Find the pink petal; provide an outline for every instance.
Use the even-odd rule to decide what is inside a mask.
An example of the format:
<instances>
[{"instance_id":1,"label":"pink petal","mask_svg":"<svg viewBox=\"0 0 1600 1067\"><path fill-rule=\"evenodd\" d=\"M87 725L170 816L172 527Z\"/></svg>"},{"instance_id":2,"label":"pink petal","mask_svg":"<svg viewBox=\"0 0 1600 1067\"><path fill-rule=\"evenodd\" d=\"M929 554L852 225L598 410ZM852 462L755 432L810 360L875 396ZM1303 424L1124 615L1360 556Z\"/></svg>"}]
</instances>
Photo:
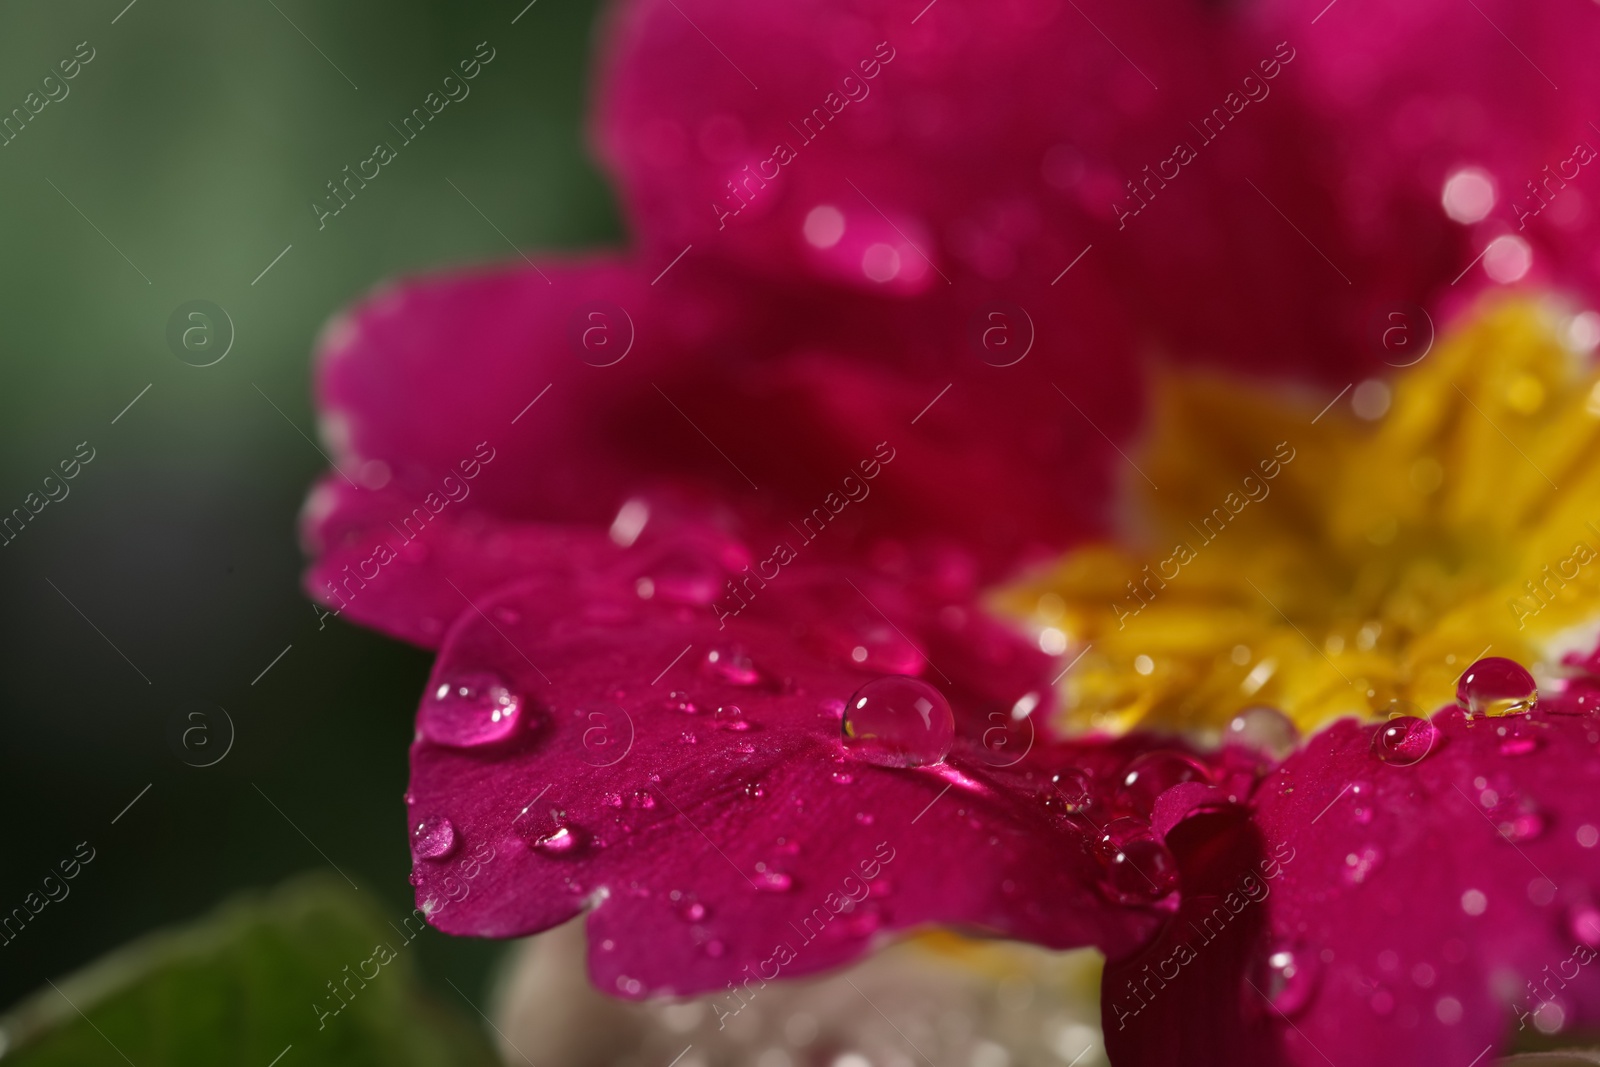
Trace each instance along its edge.
<instances>
[{"instance_id":1,"label":"pink petal","mask_svg":"<svg viewBox=\"0 0 1600 1067\"><path fill-rule=\"evenodd\" d=\"M1530 243L1533 255L1529 279L1578 288L1592 302L1600 282L1600 253L1595 252L1600 210L1589 174L1600 161L1600 137L1593 105L1600 93L1600 71L1592 60L1600 41L1600 10L1591 4L1524 4L1509 0L1477 0L1472 4L1427 0L1397 7L1374 0L1342 0L1328 10L1325 0L1268 0L1254 16L1262 42L1287 37L1299 51L1292 80L1306 123L1316 130L1318 154L1329 164L1325 189L1332 217L1339 219L1354 251L1369 258L1384 252L1422 265L1430 258L1437 293L1490 285L1483 263L1467 269L1497 236L1513 235ZM1449 197L1459 222L1446 215L1447 182L1463 174L1469 179ZM1493 181L1492 209L1482 198L1475 171ZM1428 292L1395 290L1390 297L1421 302ZM1573 153L1586 145L1587 163Z\"/></svg>"},{"instance_id":2,"label":"pink petal","mask_svg":"<svg viewBox=\"0 0 1600 1067\"><path fill-rule=\"evenodd\" d=\"M869 298L756 289L709 264L683 263L656 286L624 263L602 261L407 281L381 293L329 327L322 346L319 393L324 435L338 468L307 502L302 538L317 560L307 585L319 601L396 635L431 647L475 596L516 577L593 566L593 548L560 560L564 548L601 544L601 525L640 492L723 500L728 522L762 543L831 526L815 553L836 559L860 554L883 541L960 543L989 577L1103 527L1111 486L1109 435L1125 436L1137 410L1133 365L1107 356L1127 347L1105 312L1029 298L1033 307L888 308ZM1103 361L1091 371L1066 372L1085 361ZM587 523L588 536L564 527Z\"/></svg>"},{"instance_id":3,"label":"pink petal","mask_svg":"<svg viewBox=\"0 0 1600 1067\"><path fill-rule=\"evenodd\" d=\"M1095 887L1102 868L1086 849L1088 836L1047 804L1049 774L1068 764L1087 767L1105 792L1137 745L1051 745L1006 715L1025 697L1045 715L1051 663L1029 648L985 630L969 640L941 639L931 603L901 582L795 564L721 630L709 610L628 596L611 579L511 586L482 600L448 635L429 685L430 694L503 692L496 702L424 707L412 756L411 823L431 833L448 818L456 845L444 856L416 860L417 898L439 928L457 934L508 938L544 929L590 907L591 973L602 988L630 996L718 989L760 971L771 979L774 954L785 943L795 956L779 967L785 976L813 971L856 957L885 932L930 922L952 923L1059 947L1091 943L1124 954L1154 930L1158 911L1112 906ZM948 696L957 716L956 746L946 764L910 769L885 768L845 754L839 739L844 700L895 661ZM474 716L472 744L445 744L461 735L446 714ZM860 624L861 664L836 629ZM510 726L483 713L517 704ZM1014 735L1011 747L995 744L996 721Z\"/></svg>"},{"instance_id":4,"label":"pink petal","mask_svg":"<svg viewBox=\"0 0 1600 1067\"><path fill-rule=\"evenodd\" d=\"M1432 752L1410 767L1381 762L1371 750L1374 725L1343 721L1318 735L1259 786L1248 821L1243 811L1199 816L1176 827L1167 839L1182 864L1184 900L1171 926L1147 951L1109 966L1104 987L1104 1016L1111 1055L1140 1063L1305 1065L1361 1062L1380 1047L1387 1061L1424 1065L1464 1064L1515 1036L1592 1025L1600 1008L1600 971L1591 966L1600 935L1596 895L1600 825L1600 732L1592 715L1549 715L1468 722L1453 709L1432 720L1441 734Z\"/></svg>"}]
</instances>

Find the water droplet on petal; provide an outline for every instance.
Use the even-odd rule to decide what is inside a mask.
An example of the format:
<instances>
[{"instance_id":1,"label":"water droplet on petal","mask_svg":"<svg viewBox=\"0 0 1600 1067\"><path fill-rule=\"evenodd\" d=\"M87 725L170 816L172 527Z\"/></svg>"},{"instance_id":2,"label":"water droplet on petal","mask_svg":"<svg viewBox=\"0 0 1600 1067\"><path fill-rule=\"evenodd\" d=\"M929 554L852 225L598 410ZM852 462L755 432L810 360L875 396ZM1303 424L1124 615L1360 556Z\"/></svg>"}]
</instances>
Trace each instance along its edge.
<instances>
[{"instance_id":1,"label":"water droplet on petal","mask_svg":"<svg viewBox=\"0 0 1600 1067\"><path fill-rule=\"evenodd\" d=\"M852 755L871 763L893 767L914 767L943 762L950 751L955 733L954 715L947 700L936 688L920 680L902 676L885 676L870 681L856 692L848 703L841 727L844 746Z\"/></svg>"},{"instance_id":2,"label":"water droplet on petal","mask_svg":"<svg viewBox=\"0 0 1600 1067\"><path fill-rule=\"evenodd\" d=\"M741 708L736 705L725 705L718 708L715 713L713 723L714 728L721 730L740 732L750 729L750 724Z\"/></svg>"},{"instance_id":3,"label":"water droplet on petal","mask_svg":"<svg viewBox=\"0 0 1600 1067\"><path fill-rule=\"evenodd\" d=\"M1124 771L1118 795L1118 802L1124 809L1146 815L1152 812L1157 798L1167 790L1179 784L1192 781L1209 782L1211 777L1202 763L1184 753L1169 750L1145 753L1129 763Z\"/></svg>"},{"instance_id":4,"label":"water droplet on petal","mask_svg":"<svg viewBox=\"0 0 1600 1067\"><path fill-rule=\"evenodd\" d=\"M793 883L792 877L785 873L767 870L758 872L751 880L757 889L770 892L783 892L789 890Z\"/></svg>"},{"instance_id":5,"label":"water droplet on petal","mask_svg":"<svg viewBox=\"0 0 1600 1067\"><path fill-rule=\"evenodd\" d=\"M532 848L546 855L553 856L568 856L580 852L589 841L588 835L579 827L567 825L536 837L530 843Z\"/></svg>"},{"instance_id":6,"label":"water droplet on petal","mask_svg":"<svg viewBox=\"0 0 1600 1067\"><path fill-rule=\"evenodd\" d=\"M1532 708L1538 696L1535 678L1520 664L1504 657L1488 657L1473 663L1462 675L1457 685L1456 698L1458 705L1471 717L1485 716L1496 717L1522 713Z\"/></svg>"},{"instance_id":7,"label":"water droplet on petal","mask_svg":"<svg viewBox=\"0 0 1600 1067\"><path fill-rule=\"evenodd\" d=\"M1367 846L1347 854L1344 859L1340 875L1347 885L1358 885L1364 883L1381 863L1383 856L1381 849L1375 846Z\"/></svg>"},{"instance_id":8,"label":"water droplet on petal","mask_svg":"<svg viewBox=\"0 0 1600 1067\"><path fill-rule=\"evenodd\" d=\"M1228 723L1226 737L1256 751L1261 752L1276 760L1282 760L1294 751L1299 741L1299 734L1293 722L1282 712L1275 708L1259 705L1244 709Z\"/></svg>"},{"instance_id":9,"label":"water droplet on petal","mask_svg":"<svg viewBox=\"0 0 1600 1067\"><path fill-rule=\"evenodd\" d=\"M687 693L682 691L671 691L661 704L664 710L688 714L697 714L699 709Z\"/></svg>"},{"instance_id":10,"label":"water droplet on petal","mask_svg":"<svg viewBox=\"0 0 1600 1067\"><path fill-rule=\"evenodd\" d=\"M1404 767L1418 763L1430 753L1437 739L1437 730L1429 720L1411 716L1399 716L1381 725L1375 732L1372 739L1372 752L1380 761L1392 766Z\"/></svg>"},{"instance_id":11,"label":"water droplet on petal","mask_svg":"<svg viewBox=\"0 0 1600 1067\"><path fill-rule=\"evenodd\" d=\"M434 743L455 747L472 747L502 741L516 729L522 702L497 674L485 671L465 673L441 679L425 696L419 712L419 727L424 736Z\"/></svg>"},{"instance_id":12,"label":"water droplet on petal","mask_svg":"<svg viewBox=\"0 0 1600 1067\"><path fill-rule=\"evenodd\" d=\"M1084 814L1096 806L1090 777L1084 770L1069 768L1052 776L1050 783L1044 790L1043 799L1045 806L1053 811L1068 815Z\"/></svg>"},{"instance_id":13,"label":"water droplet on petal","mask_svg":"<svg viewBox=\"0 0 1600 1067\"><path fill-rule=\"evenodd\" d=\"M1591 948L1600 947L1600 910L1594 903L1586 901L1572 907L1568 915L1568 924L1571 935L1581 943Z\"/></svg>"},{"instance_id":14,"label":"water droplet on petal","mask_svg":"<svg viewBox=\"0 0 1600 1067\"><path fill-rule=\"evenodd\" d=\"M1125 905L1151 905L1169 896L1178 887L1178 867L1176 859L1163 842L1153 835L1147 824L1138 819L1117 819L1106 828L1096 849L1102 865L1099 886L1110 900Z\"/></svg>"},{"instance_id":15,"label":"water droplet on petal","mask_svg":"<svg viewBox=\"0 0 1600 1067\"><path fill-rule=\"evenodd\" d=\"M1265 983L1262 988L1273 1007L1287 1017L1291 1017L1304 1009L1312 1001L1320 968L1314 954L1292 946L1279 945L1265 957Z\"/></svg>"},{"instance_id":16,"label":"water droplet on petal","mask_svg":"<svg viewBox=\"0 0 1600 1067\"><path fill-rule=\"evenodd\" d=\"M1538 812L1533 810L1520 810L1508 814L1497 822L1497 830L1507 842L1520 843L1537 838L1545 828L1545 818Z\"/></svg>"},{"instance_id":17,"label":"water droplet on petal","mask_svg":"<svg viewBox=\"0 0 1600 1067\"><path fill-rule=\"evenodd\" d=\"M448 818L441 816L433 816L421 820L414 825L412 832L412 847L414 855L421 859L439 860L448 856L456 847L456 835L454 826Z\"/></svg>"},{"instance_id":18,"label":"water droplet on petal","mask_svg":"<svg viewBox=\"0 0 1600 1067\"><path fill-rule=\"evenodd\" d=\"M757 684L761 677L751 658L739 648L714 648L708 652L704 661L704 669L714 677L733 685L748 686Z\"/></svg>"},{"instance_id":19,"label":"water droplet on petal","mask_svg":"<svg viewBox=\"0 0 1600 1067\"><path fill-rule=\"evenodd\" d=\"M708 913L706 906L698 901L691 901L680 908L679 914L685 921L698 922L704 919Z\"/></svg>"}]
</instances>

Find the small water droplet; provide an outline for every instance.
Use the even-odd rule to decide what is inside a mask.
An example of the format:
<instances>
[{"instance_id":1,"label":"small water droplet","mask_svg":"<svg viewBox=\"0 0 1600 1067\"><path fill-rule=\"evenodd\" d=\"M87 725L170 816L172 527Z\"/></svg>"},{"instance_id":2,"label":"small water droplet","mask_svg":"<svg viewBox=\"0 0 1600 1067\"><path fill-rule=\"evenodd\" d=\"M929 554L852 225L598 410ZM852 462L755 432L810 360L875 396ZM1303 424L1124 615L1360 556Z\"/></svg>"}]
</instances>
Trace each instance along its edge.
<instances>
[{"instance_id":1,"label":"small water droplet","mask_svg":"<svg viewBox=\"0 0 1600 1067\"><path fill-rule=\"evenodd\" d=\"M1507 814L1496 823L1499 834L1508 842L1521 843L1534 839L1542 833L1545 827L1544 817L1536 810L1519 810Z\"/></svg>"},{"instance_id":2,"label":"small water droplet","mask_svg":"<svg viewBox=\"0 0 1600 1067\"><path fill-rule=\"evenodd\" d=\"M699 922L707 916L708 910L704 904L697 901L692 901L685 904L680 908L679 913L684 920L690 922Z\"/></svg>"},{"instance_id":3,"label":"small water droplet","mask_svg":"<svg viewBox=\"0 0 1600 1067\"><path fill-rule=\"evenodd\" d=\"M704 670L714 677L729 684L741 686L749 686L757 684L760 680L761 676L753 661L743 650L736 647L712 648L707 654L703 663Z\"/></svg>"},{"instance_id":4,"label":"small water droplet","mask_svg":"<svg viewBox=\"0 0 1600 1067\"><path fill-rule=\"evenodd\" d=\"M920 680L902 676L884 676L868 682L851 697L841 727L844 746L852 755L871 763L893 767L912 767L941 763L948 755L954 739L954 715L948 702L936 688Z\"/></svg>"},{"instance_id":5,"label":"small water droplet","mask_svg":"<svg viewBox=\"0 0 1600 1067\"><path fill-rule=\"evenodd\" d=\"M831 776L833 781L838 784L847 785L853 783L854 779L853 775L843 771L834 771Z\"/></svg>"},{"instance_id":6,"label":"small water droplet","mask_svg":"<svg viewBox=\"0 0 1600 1067\"><path fill-rule=\"evenodd\" d=\"M441 816L432 816L421 820L414 824L412 832L412 846L414 855L422 859L439 860L447 857L456 847L456 835L454 826L448 818Z\"/></svg>"},{"instance_id":7,"label":"small water droplet","mask_svg":"<svg viewBox=\"0 0 1600 1067\"><path fill-rule=\"evenodd\" d=\"M856 812L855 819L859 824L867 826L873 825L875 818L872 814L864 812Z\"/></svg>"},{"instance_id":8,"label":"small water droplet","mask_svg":"<svg viewBox=\"0 0 1600 1067\"><path fill-rule=\"evenodd\" d=\"M765 870L757 873L751 880L757 889L770 892L783 892L788 890L792 887L793 881L790 875L780 872Z\"/></svg>"},{"instance_id":9,"label":"small water droplet","mask_svg":"<svg viewBox=\"0 0 1600 1067\"><path fill-rule=\"evenodd\" d=\"M1320 967L1314 954L1289 945L1279 945L1269 952L1264 961L1264 992L1274 1008L1286 1017L1291 1017L1304 1009L1312 1000Z\"/></svg>"},{"instance_id":10,"label":"small water droplet","mask_svg":"<svg viewBox=\"0 0 1600 1067\"><path fill-rule=\"evenodd\" d=\"M698 738L696 734L690 731L686 731L680 734L679 740L681 744L693 745L698 743Z\"/></svg>"},{"instance_id":11,"label":"small water droplet","mask_svg":"<svg viewBox=\"0 0 1600 1067\"><path fill-rule=\"evenodd\" d=\"M1245 708L1228 723L1225 737L1253 750L1261 752L1276 760L1282 760L1294 751L1299 741L1299 734L1292 720L1278 709L1262 705Z\"/></svg>"},{"instance_id":12,"label":"small water droplet","mask_svg":"<svg viewBox=\"0 0 1600 1067\"><path fill-rule=\"evenodd\" d=\"M1054 774L1042 794L1045 807L1052 811L1067 815L1077 815L1089 812L1095 805L1091 779L1087 772L1072 767Z\"/></svg>"},{"instance_id":13,"label":"small water droplet","mask_svg":"<svg viewBox=\"0 0 1600 1067\"><path fill-rule=\"evenodd\" d=\"M1485 716L1496 717L1522 713L1532 709L1538 696L1535 679L1520 663L1501 657L1487 657L1472 664L1462 675L1457 685L1456 698L1458 705L1472 717Z\"/></svg>"},{"instance_id":14,"label":"small water droplet","mask_svg":"<svg viewBox=\"0 0 1600 1067\"><path fill-rule=\"evenodd\" d=\"M1392 766L1404 767L1418 763L1430 753L1437 739L1437 730L1429 720L1412 716L1399 716L1378 727L1372 738L1372 752L1380 761Z\"/></svg>"},{"instance_id":15,"label":"small water droplet","mask_svg":"<svg viewBox=\"0 0 1600 1067\"><path fill-rule=\"evenodd\" d=\"M589 841L588 835L580 828L572 825L566 825L536 837L531 842L531 847L537 851L550 856L568 856L580 852Z\"/></svg>"},{"instance_id":16,"label":"small water droplet","mask_svg":"<svg viewBox=\"0 0 1600 1067\"><path fill-rule=\"evenodd\" d=\"M747 796L758 799L765 796L765 787L758 782L750 782L745 785L744 791Z\"/></svg>"},{"instance_id":17,"label":"small water droplet","mask_svg":"<svg viewBox=\"0 0 1600 1067\"><path fill-rule=\"evenodd\" d=\"M1169 896L1178 887L1178 867L1176 859L1164 843L1150 832L1148 825L1139 820L1125 818L1116 820L1106 828L1096 850L1103 868L1098 884L1111 901L1125 905L1151 905Z\"/></svg>"},{"instance_id":18,"label":"small water droplet","mask_svg":"<svg viewBox=\"0 0 1600 1067\"><path fill-rule=\"evenodd\" d=\"M424 736L434 743L454 747L472 747L502 741L516 729L523 701L492 671L466 673L441 679L425 696L419 714L419 726Z\"/></svg>"},{"instance_id":19,"label":"small water droplet","mask_svg":"<svg viewBox=\"0 0 1600 1067\"><path fill-rule=\"evenodd\" d=\"M1600 947L1600 910L1593 902L1585 901L1571 907L1568 916L1568 924L1571 935L1581 943L1591 948Z\"/></svg>"},{"instance_id":20,"label":"small water droplet","mask_svg":"<svg viewBox=\"0 0 1600 1067\"><path fill-rule=\"evenodd\" d=\"M750 729L750 724L741 708L736 705L723 705L716 710L713 721L714 729L729 731L742 732Z\"/></svg>"},{"instance_id":21,"label":"small water droplet","mask_svg":"<svg viewBox=\"0 0 1600 1067\"><path fill-rule=\"evenodd\" d=\"M1209 772L1199 761L1181 752L1167 750L1146 753L1131 761L1124 770L1118 796L1118 802L1124 810L1146 815L1152 812L1158 797L1173 786L1191 781L1210 782Z\"/></svg>"},{"instance_id":22,"label":"small water droplet","mask_svg":"<svg viewBox=\"0 0 1600 1067\"><path fill-rule=\"evenodd\" d=\"M663 710L693 715L698 713L699 709L687 693L682 691L671 691L662 702Z\"/></svg>"},{"instance_id":23,"label":"small water droplet","mask_svg":"<svg viewBox=\"0 0 1600 1067\"><path fill-rule=\"evenodd\" d=\"M1382 862L1383 853L1378 847L1370 845L1349 853L1345 856L1341 870L1341 876L1345 884L1354 886L1364 883Z\"/></svg>"}]
</instances>

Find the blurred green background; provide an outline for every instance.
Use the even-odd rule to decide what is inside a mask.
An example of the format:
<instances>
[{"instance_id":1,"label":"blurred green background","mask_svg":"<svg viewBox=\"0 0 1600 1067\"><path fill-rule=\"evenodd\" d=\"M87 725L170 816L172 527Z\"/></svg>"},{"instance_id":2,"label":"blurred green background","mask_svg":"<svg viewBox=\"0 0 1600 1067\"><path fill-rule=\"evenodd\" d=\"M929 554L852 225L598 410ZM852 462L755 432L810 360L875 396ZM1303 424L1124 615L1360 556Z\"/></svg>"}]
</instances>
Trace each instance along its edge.
<instances>
[{"instance_id":1,"label":"blurred green background","mask_svg":"<svg viewBox=\"0 0 1600 1067\"><path fill-rule=\"evenodd\" d=\"M0 952L0 1004L9 1004L151 928L194 918L240 887L273 885L293 873L336 863L370 905L397 918L411 909L403 802L413 712L430 655L334 620L323 629L300 589L295 512L325 461L297 430L316 437L309 395L310 345L330 314L390 276L516 255L448 178L520 249L575 249L622 240L611 196L585 153L582 123L597 6L592 0L462 4L436 0L220 0L107 0L65 4L36 0L0 10L0 111L10 112L86 40L95 57L0 155L0 513L10 513L84 440L96 457L0 554L5 728L0 767L6 807L0 912L10 912L85 840L96 858ZM450 106L320 233L308 204L346 164L354 164L483 40L497 52L463 101ZM447 978L480 1004L500 946L428 934L417 944L426 982L465 1011ZM164 337L170 313L195 298L222 305L237 329L232 351L217 365L198 369L175 358ZM232 752L208 769L186 766L168 743L168 722L194 699L225 707L237 730ZM149 783L152 787L114 826L112 820ZM255 686L253 680L288 644L293 646Z\"/></svg>"}]
</instances>

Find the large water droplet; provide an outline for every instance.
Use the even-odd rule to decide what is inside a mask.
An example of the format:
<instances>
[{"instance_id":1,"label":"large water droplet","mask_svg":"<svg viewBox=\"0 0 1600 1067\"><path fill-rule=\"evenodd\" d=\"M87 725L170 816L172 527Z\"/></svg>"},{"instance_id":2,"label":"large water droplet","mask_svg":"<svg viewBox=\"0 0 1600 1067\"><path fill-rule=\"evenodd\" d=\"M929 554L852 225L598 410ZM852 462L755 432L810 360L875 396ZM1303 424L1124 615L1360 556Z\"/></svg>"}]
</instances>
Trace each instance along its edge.
<instances>
[{"instance_id":1,"label":"large water droplet","mask_svg":"<svg viewBox=\"0 0 1600 1067\"><path fill-rule=\"evenodd\" d=\"M1181 752L1166 750L1147 753L1136 758L1125 767L1118 795L1118 802L1126 810L1144 815L1152 813L1157 798L1168 789L1181 783L1194 781L1210 782L1209 772L1199 761Z\"/></svg>"},{"instance_id":2,"label":"large water droplet","mask_svg":"<svg viewBox=\"0 0 1600 1067\"><path fill-rule=\"evenodd\" d=\"M853 755L870 763L893 767L913 767L941 763L950 751L955 733L954 715L948 702L936 688L918 679L900 676L885 676L869 682L856 691L848 703L841 727L844 746Z\"/></svg>"},{"instance_id":3,"label":"large water droplet","mask_svg":"<svg viewBox=\"0 0 1600 1067\"><path fill-rule=\"evenodd\" d=\"M710 649L704 660L704 669L714 677L730 684L743 686L756 685L760 680L760 674L751 658L741 649L734 647Z\"/></svg>"},{"instance_id":4,"label":"large water droplet","mask_svg":"<svg viewBox=\"0 0 1600 1067\"><path fill-rule=\"evenodd\" d=\"M1392 766L1410 766L1419 762L1430 753L1437 739L1437 730L1429 720L1411 716L1399 716L1380 726L1374 734L1372 740L1372 752L1381 761Z\"/></svg>"},{"instance_id":5,"label":"large water droplet","mask_svg":"<svg viewBox=\"0 0 1600 1067\"><path fill-rule=\"evenodd\" d=\"M1487 657L1472 664L1462 675L1457 685L1456 698L1458 705L1471 717L1486 716L1495 717L1523 713L1532 708L1538 696L1535 680L1523 666L1512 660L1501 657Z\"/></svg>"},{"instance_id":6,"label":"large water droplet","mask_svg":"<svg viewBox=\"0 0 1600 1067\"><path fill-rule=\"evenodd\" d=\"M1297 747L1299 735L1294 723L1282 712L1275 708L1259 705L1244 709L1228 723L1226 738L1277 760L1285 759Z\"/></svg>"},{"instance_id":7,"label":"large water droplet","mask_svg":"<svg viewBox=\"0 0 1600 1067\"><path fill-rule=\"evenodd\" d=\"M522 701L496 673L481 671L450 676L439 681L425 696L419 714L419 726L424 736L434 743L455 747L472 747L497 742L507 737L516 729Z\"/></svg>"},{"instance_id":8,"label":"large water droplet","mask_svg":"<svg viewBox=\"0 0 1600 1067\"><path fill-rule=\"evenodd\" d=\"M1179 875L1177 861L1165 844L1151 833L1147 825L1132 819L1119 819L1109 826L1101 840L1098 851L1103 866L1099 884L1106 896L1114 902L1125 905L1151 905L1169 896L1178 887Z\"/></svg>"},{"instance_id":9,"label":"large water droplet","mask_svg":"<svg viewBox=\"0 0 1600 1067\"><path fill-rule=\"evenodd\" d=\"M742 732L750 729L750 724L741 708L736 705L723 705L716 710L712 724L715 729L738 732Z\"/></svg>"},{"instance_id":10,"label":"large water droplet","mask_svg":"<svg viewBox=\"0 0 1600 1067\"><path fill-rule=\"evenodd\" d=\"M1304 1009L1312 1001L1319 969L1315 954L1292 946L1281 945L1275 947L1266 957L1264 963L1265 984L1261 989L1273 1006L1286 1017L1291 1017Z\"/></svg>"},{"instance_id":11,"label":"large water droplet","mask_svg":"<svg viewBox=\"0 0 1600 1067\"><path fill-rule=\"evenodd\" d=\"M456 847L456 835L454 826L448 818L441 816L431 816L415 823L412 830L412 847L414 855L421 859L439 860L447 857Z\"/></svg>"}]
</instances>

